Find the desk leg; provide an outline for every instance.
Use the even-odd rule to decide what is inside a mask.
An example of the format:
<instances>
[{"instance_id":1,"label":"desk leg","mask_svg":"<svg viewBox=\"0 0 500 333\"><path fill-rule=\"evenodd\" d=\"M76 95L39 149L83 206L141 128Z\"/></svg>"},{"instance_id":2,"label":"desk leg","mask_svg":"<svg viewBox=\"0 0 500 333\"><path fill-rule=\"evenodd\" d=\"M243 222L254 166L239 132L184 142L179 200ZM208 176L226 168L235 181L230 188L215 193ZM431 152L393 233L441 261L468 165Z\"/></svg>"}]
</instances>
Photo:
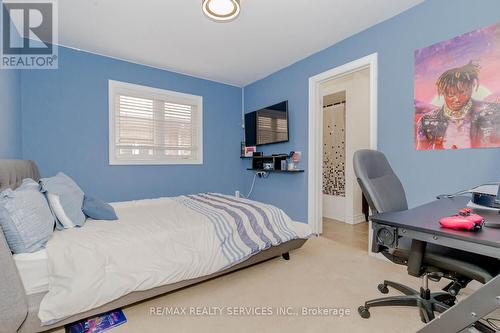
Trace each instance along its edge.
<instances>
[{"instance_id":1,"label":"desk leg","mask_svg":"<svg viewBox=\"0 0 500 333\"><path fill-rule=\"evenodd\" d=\"M449 332L462 332L475 322L486 316L500 307L500 274L465 299L434 319L417 333Z\"/></svg>"},{"instance_id":2,"label":"desk leg","mask_svg":"<svg viewBox=\"0 0 500 333\"><path fill-rule=\"evenodd\" d=\"M407 267L408 274L416 277L420 277L421 275L423 259L427 243L419 240L413 239L411 243L411 246L408 260Z\"/></svg>"}]
</instances>

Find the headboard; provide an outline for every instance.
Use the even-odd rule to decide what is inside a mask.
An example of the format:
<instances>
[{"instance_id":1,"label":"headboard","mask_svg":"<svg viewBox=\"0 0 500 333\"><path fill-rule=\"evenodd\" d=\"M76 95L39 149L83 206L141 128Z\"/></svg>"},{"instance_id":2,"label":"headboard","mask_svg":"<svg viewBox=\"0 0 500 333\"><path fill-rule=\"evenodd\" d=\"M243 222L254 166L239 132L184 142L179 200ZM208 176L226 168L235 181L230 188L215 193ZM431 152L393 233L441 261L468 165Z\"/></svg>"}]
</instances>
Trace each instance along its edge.
<instances>
[{"instance_id":1,"label":"headboard","mask_svg":"<svg viewBox=\"0 0 500 333\"><path fill-rule=\"evenodd\" d=\"M0 160L0 192L7 188L15 189L21 185L23 179L30 178L36 181L40 180L40 175L37 167L35 162L26 160Z\"/></svg>"},{"instance_id":2,"label":"headboard","mask_svg":"<svg viewBox=\"0 0 500 333\"><path fill-rule=\"evenodd\" d=\"M16 332L26 318L28 311L28 304L24 288L10 251L9 247L4 236L2 228L0 226L0 325L0 332ZM15 189L21 184L23 179L27 178L31 178L38 182L40 177L38 169L36 165L33 161L21 160L0 160L0 191L8 188Z\"/></svg>"}]
</instances>

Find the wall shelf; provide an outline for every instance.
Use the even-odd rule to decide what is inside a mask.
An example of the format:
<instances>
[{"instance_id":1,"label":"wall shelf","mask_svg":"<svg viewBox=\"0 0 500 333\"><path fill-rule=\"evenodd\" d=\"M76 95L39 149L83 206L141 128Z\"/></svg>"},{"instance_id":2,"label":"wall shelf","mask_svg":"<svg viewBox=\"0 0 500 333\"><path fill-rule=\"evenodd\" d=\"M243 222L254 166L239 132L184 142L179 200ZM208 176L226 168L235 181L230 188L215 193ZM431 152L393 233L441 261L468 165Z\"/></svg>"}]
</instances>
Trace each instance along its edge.
<instances>
[{"instance_id":1,"label":"wall shelf","mask_svg":"<svg viewBox=\"0 0 500 333\"><path fill-rule=\"evenodd\" d=\"M282 162L287 160L289 156L286 154L274 154L269 156L256 156L248 157L252 160L252 164L250 168L247 168L248 171L260 172L277 173L303 173L304 171L303 169L285 170L281 170ZM271 165L272 169L267 169L263 167L267 165ZM241 158L245 158L242 155Z\"/></svg>"},{"instance_id":2,"label":"wall shelf","mask_svg":"<svg viewBox=\"0 0 500 333\"><path fill-rule=\"evenodd\" d=\"M273 169L269 170L263 169L259 169L247 168L247 170L252 171L258 172L262 171L263 172L268 172L285 173L301 173L305 171L303 169L287 170L277 170Z\"/></svg>"}]
</instances>

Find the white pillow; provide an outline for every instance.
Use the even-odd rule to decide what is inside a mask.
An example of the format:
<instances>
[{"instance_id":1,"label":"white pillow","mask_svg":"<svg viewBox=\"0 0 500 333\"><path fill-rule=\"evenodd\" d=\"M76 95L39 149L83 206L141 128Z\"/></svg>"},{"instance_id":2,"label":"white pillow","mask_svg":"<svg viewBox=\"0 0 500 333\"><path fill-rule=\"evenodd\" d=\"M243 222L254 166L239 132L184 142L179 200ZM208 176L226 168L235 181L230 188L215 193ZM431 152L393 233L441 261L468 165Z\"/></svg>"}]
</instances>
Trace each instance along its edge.
<instances>
[{"instance_id":1,"label":"white pillow","mask_svg":"<svg viewBox=\"0 0 500 333\"><path fill-rule=\"evenodd\" d=\"M56 218L56 227L59 229L64 229L82 226L85 222L86 217L82 211L84 197L84 193L72 179L63 173L59 173L55 177L45 178L40 181L43 190L46 194L49 204Z\"/></svg>"}]
</instances>

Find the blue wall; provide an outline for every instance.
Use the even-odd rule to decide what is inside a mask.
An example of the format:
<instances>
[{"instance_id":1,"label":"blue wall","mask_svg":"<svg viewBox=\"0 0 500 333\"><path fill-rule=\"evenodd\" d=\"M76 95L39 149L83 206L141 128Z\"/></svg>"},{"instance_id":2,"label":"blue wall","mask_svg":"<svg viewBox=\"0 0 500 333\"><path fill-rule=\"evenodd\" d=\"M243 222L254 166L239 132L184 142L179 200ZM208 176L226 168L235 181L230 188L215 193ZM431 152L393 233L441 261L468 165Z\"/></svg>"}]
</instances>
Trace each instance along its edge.
<instances>
[{"instance_id":1,"label":"blue wall","mask_svg":"<svg viewBox=\"0 0 500 333\"><path fill-rule=\"evenodd\" d=\"M0 70L0 159L12 159L21 158L22 154L21 137L21 104L20 81L20 72L17 70Z\"/></svg>"},{"instance_id":2,"label":"blue wall","mask_svg":"<svg viewBox=\"0 0 500 333\"><path fill-rule=\"evenodd\" d=\"M43 176L50 176L62 171L74 178L86 192L110 201L125 200L210 191L234 193L241 174L239 157L241 129L241 89L234 87L88 53L59 47L59 70L35 70L23 71L21 76L22 94L22 109L23 157L37 161ZM204 96L204 165L135 166L108 166L108 83L109 79Z\"/></svg>"},{"instance_id":3,"label":"blue wall","mask_svg":"<svg viewBox=\"0 0 500 333\"><path fill-rule=\"evenodd\" d=\"M22 157L22 146L21 142L22 138L21 127L21 101L20 70L10 70L0 69L0 159L17 159ZM0 14L0 26L3 26L3 16Z\"/></svg>"},{"instance_id":4,"label":"blue wall","mask_svg":"<svg viewBox=\"0 0 500 333\"><path fill-rule=\"evenodd\" d=\"M242 132L240 126L241 89L213 82L65 48L60 48L60 70L36 70L16 72L0 71L0 157L21 157L37 160L44 177L63 171L76 179L86 191L107 200L123 200L206 191L233 192L238 186L242 191L249 190L253 174L245 170L249 162L237 159ZM379 55L378 137L379 149L387 155L404 184L411 207L430 200L438 193L450 192L479 183L500 178L497 166L500 162L500 150L485 149L450 151L413 151L413 54L414 50L496 22L500 21L500 2L496 0L482 0L480 4L466 0L428 0L402 14L332 46L245 88L245 108L247 112L284 100L289 100L290 114L290 143L267 146L265 152L303 151L302 167L307 170L307 136L308 78L327 70L375 52ZM204 166L108 166L108 108L107 83L109 79L134 83L204 96ZM284 209L296 220L307 221L307 173L301 174L273 174L269 179L257 181L253 198L275 204ZM21 128L20 113L22 113L22 139L18 134ZM19 74L22 93L19 99Z\"/></svg>"},{"instance_id":5,"label":"blue wall","mask_svg":"<svg viewBox=\"0 0 500 333\"><path fill-rule=\"evenodd\" d=\"M433 199L436 194L454 191L487 181L500 179L500 149L484 149L449 151L413 151L413 79L415 50L500 21L500 0L471 1L467 0L429 0L395 17L330 47L257 82L245 87L245 108L247 112L284 100L289 100L290 116L290 143L265 147L265 152L287 152L298 149L303 152L302 166L307 169L308 121L308 78L322 72L378 51L379 66L378 97L378 148L385 153L402 181L411 207ZM307 221L307 173L299 175L273 174L269 179L258 181L253 198L275 204L284 209L296 220ZM247 171L244 175L244 186L248 188L251 183L251 176ZM331 29L335 29L334 21Z\"/></svg>"}]
</instances>

